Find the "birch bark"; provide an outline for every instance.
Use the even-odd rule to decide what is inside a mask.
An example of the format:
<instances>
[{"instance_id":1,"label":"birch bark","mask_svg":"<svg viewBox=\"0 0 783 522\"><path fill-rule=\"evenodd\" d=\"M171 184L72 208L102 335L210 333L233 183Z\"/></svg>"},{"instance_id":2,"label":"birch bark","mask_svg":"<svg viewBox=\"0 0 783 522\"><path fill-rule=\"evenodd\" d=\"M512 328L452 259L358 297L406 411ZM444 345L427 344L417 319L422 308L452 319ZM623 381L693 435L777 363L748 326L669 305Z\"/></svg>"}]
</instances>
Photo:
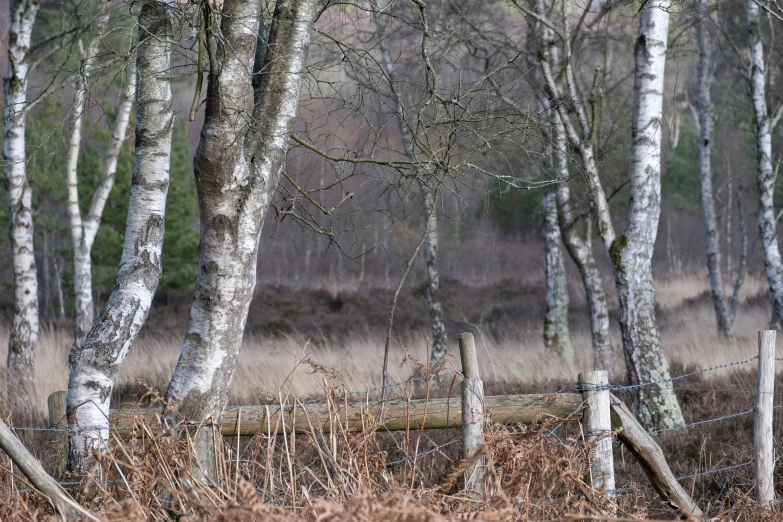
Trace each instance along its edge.
<instances>
[{"instance_id":1,"label":"birch bark","mask_svg":"<svg viewBox=\"0 0 783 522\"><path fill-rule=\"evenodd\" d=\"M204 124L194 162L201 218L201 246L198 278L182 351L168 389L169 419L183 418L203 424L221 421L228 399L256 279L259 240L265 216L277 185L287 149L291 123L296 114L304 67L310 42L310 29L318 7L318 0L279 0L276 4L263 64L253 64L261 7L259 1L225 0L221 27L222 43L217 71L209 76ZM195 473L214 477L213 430L202 427L194 437ZM251 78L255 73L261 76L257 95L253 97ZM255 98L254 108L246 106L251 98Z\"/></svg>"},{"instance_id":2,"label":"birch bark","mask_svg":"<svg viewBox=\"0 0 783 522\"><path fill-rule=\"evenodd\" d=\"M570 201L570 190L564 181L559 184L556 193L556 199L558 214L558 221L562 238L567 250L577 266L584 286L590 317L595 369L608 371L610 378L614 375L613 367L611 338L609 331L609 317L607 300L600 271L594 257L591 241L582 238L575 229L575 221ZM551 111L553 160L557 179L564 180L569 179L566 133L558 111Z\"/></svg>"},{"instance_id":3,"label":"birch bark","mask_svg":"<svg viewBox=\"0 0 783 522\"><path fill-rule=\"evenodd\" d=\"M766 100L766 75L763 44L760 23L760 7L752 0L746 0L746 5L750 51L750 90L754 116L754 125L757 154L757 181L759 196L759 222L766 273L773 302L773 318L779 324L783 324L783 269L777 235L777 222L774 205L774 195L775 175L771 159L771 122Z\"/></svg>"},{"instance_id":4,"label":"birch bark","mask_svg":"<svg viewBox=\"0 0 783 522\"><path fill-rule=\"evenodd\" d=\"M546 308L544 327L544 339L545 347L570 361L574 360L574 350L571 342L568 324L568 316L569 300L565 267L561 247L561 235L558 220L558 212L556 196L555 192L549 192L542 198L542 229L541 233L545 256Z\"/></svg>"},{"instance_id":5,"label":"birch bark","mask_svg":"<svg viewBox=\"0 0 783 522\"><path fill-rule=\"evenodd\" d=\"M548 56L556 55L553 45L551 29L542 24L530 23L528 31L529 68L534 71L536 90L541 90L541 84L544 79L544 93L550 95L539 100L541 108L550 118L548 122L551 128L551 149L546 152L552 155L554 178L561 181L556 190L557 217L562 240L579 271L584 287L589 310L595 368L608 371L611 378L613 374L612 348L609 330L609 317L605 291L599 269L593 254L592 243L590 237L582 238L575 228L575 220L570 201L570 191L565 180L569 179L566 130L558 111L552 108L550 96L557 96L555 83L548 85L547 80L553 80ZM575 148L588 151L588 157L592 158L592 142L588 140ZM543 78L539 65L546 67L547 79ZM544 47L539 54L536 47L536 39ZM589 163L595 170L595 161ZM593 173L597 180L597 169ZM534 60L537 54L540 61Z\"/></svg>"},{"instance_id":6,"label":"birch bark","mask_svg":"<svg viewBox=\"0 0 783 522\"><path fill-rule=\"evenodd\" d=\"M631 163L631 186L630 207L624 235L613 240L609 253L615 268L620 323L624 343L626 364L630 383L637 384L667 380L670 375L668 363L660 345L655 315L655 301L651 263L660 215L661 191L661 173L660 168L664 77L668 32L670 0L650 0L641 13L640 27L634 49L635 63ZM637 417L645 427L670 427L685 423L674 391L667 387L643 386L635 389L634 400Z\"/></svg>"},{"instance_id":7,"label":"birch bark","mask_svg":"<svg viewBox=\"0 0 783 522\"><path fill-rule=\"evenodd\" d=\"M565 98L561 95L552 70L554 41L550 30L540 21L536 22L541 49L539 54L544 83L551 103L562 122L567 138L580 154L599 232L608 251L613 265L625 359L630 383L635 384L665 380L670 376L668 364L660 344L655 317L655 304L651 262L660 214L660 143L662 116L663 86L669 19L670 0L653 0L644 5L641 16L640 27L635 46L634 104L632 134L631 183L631 203L624 236L616 236L606 196L599 177L593 153L595 122L589 119L580 97L571 63L570 37L564 27L563 76L567 91ZM634 404L637 416L646 427L670 427L684 422L676 396L672 390L659 386L641 386L634 388ZM546 19L547 13L543 0L535 0L537 19ZM572 106L582 132L581 137L571 120L567 107ZM562 99L568 99L570 103L561 103Z\"/></svg>"},{"instance_id":8,"label":"birch bark","mask_svg":"<svg viewBox=\"0 0 783 522\"><path fill-rule=\"evenodd\" d=\"M135 161L123 251L113 289L104 310L75 354L71 370L67 399L67 418L71 434L69 454L69 469L86 474L92 466L94 452L104 450L109 435L108 424L110 401L115 377L148 314L161 274L161 256L165 222L165 205L168 188L173 120L173 105L170 81L172 27L170 17L170 4L149 0L143 3L138 21L140 29L137 51L138 89L137 96ZM104 205L95 201L104 192L98 191L93 198L93 206Z\"/></svg>"},{"instance_id":9,"label":"birch bark","mask_svg":"<svg viewBox=\"0 0 783 522\"><path fill-rule=\"evenodd\" d=\"M75 312L74 327L74 343L71 350L71 359L91 329L94 315L91 269L91 251L100 223L104 207L114 182L118 157L125 138L135 93L136 75L134 66L130 64L127 74L127 81L118 110L109 145L104 157L102 177L93 195L87 215L83 217L80 209L78 185L78 163L81 146L84 115L88 94L90 77L100 41L109 23L110 2L105 2L96 23L95 34L82 57L81 73L76 85L72 107L72 127L66 159L66 182L68 203L67 207L73 248Z\"/></svg>"},{"instance_id":10,"label":"birch bark","mask_svg":"<svg viewBox=\"0 0 783 522\"><path fill-rule=\"evenodd\" d=\"M697 24L697 30L699 50L698 75L698 93L697 106L700 130L699 159L700 200L702 208L705 230L706 258L718 331L721 335L729 335L731 327L728 316L728 307L723 283L719 237L713 196L711 162L711 145L713 126L710 89L712 81L710 53L707 30L703 19L708 13L707 0L699 0L700 14Z\"/></svg>"},{"instance_id":11,"label":"birch bark","mask_svg":"<svg viewBox=\"0 0 783 522\"><path fill-rule=\"evenodd\" d=\"M427 176L427 169L423 167L419 161L415 150L413 133L405 120L403 103L395 85L394 65L386 41L386 22L381 12L387 11L391 5L391 0L381 7L377 0L371 0L372 7L383 67L392 91L395 108L395 118L400 134L404 152L408 160L415 165L414 176L418 183L425 205L426 214L424 251L426 264L426 292L432 333L431 360L436 361L442 359L447 351L447 334L443 318L443 310L439 295L440 267L438 252L438 213L431 210L437 203L435 196L436 191L431 180Z\"/></svg>"},{"instance_id":12,"label":"birch bark","mask_svg":"<svg viewBox=\"0 0 783 522\"><path fill-rule=\"evenodd\" d=\"M14 311L9 340L7 367L7 397L9 405L15 415L28 413L34 387L34 360L39 331L38 296L38 286L34 252L34 240L32 204L32 191L26 170L25 129L26 125L28 76L30 71L29 53L34 22L40 6L40 0L11 0L10 5L10 15L8 57L8 68L4 83L5 103L4 114L4 181L9 209L14 291Z\"/></svg>"},{"instance_id":13,"label":"birch bark","mask_svg":"<svg viewBox=\"0 0 783 522\"><path fill-rule=\"evenodd\" d=\"M609 331L609 315L606 294L603 287L603 282L590 242L582 238L574 228L574 220L570 200L570 189L563 183L558 188L556 194L557 199L559 223L564 243L568 251L578 268L584 287L590 316L592 345L594 354L594 368L608 371L611 378L614 373L614 368L611 339Z\"/></svg>"}]
</instances>

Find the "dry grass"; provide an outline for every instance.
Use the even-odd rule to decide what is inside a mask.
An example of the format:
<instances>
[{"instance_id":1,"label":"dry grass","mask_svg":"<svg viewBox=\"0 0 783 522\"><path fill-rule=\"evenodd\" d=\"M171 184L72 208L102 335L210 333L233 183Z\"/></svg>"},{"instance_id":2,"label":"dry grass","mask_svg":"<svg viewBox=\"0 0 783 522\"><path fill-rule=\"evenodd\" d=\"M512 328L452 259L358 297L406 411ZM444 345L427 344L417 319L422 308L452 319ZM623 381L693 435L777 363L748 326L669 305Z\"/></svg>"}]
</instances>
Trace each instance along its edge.
<instances>
[{"instance_id":1,"label":"dry grass","mask_svg":"<svg viewBox=\"0 0 783 522\"><path fill-rule=\"evenodd\" d=\"M484 455L491 465L480 494L461 491L459 443L390 467L386 463L432 449L458 436L456 430L398 433L304 433L292 438L258 436L250 440L225 439L219 449L220 473L216 483L207 487L189 478L187 439L149 430L143 443L113 440L111 452L101 459L103 480L70 491L84 506L101 507L104 520L279 520L434 521L466 518L481 520L601 520L605 512L629 519L670 519L677 514L661 504L652 489L631 488L612 501L583 482L592 452L579 438L580 428L572 424L561 426L497 426L488 430ZM369 334L351 336L348 341L318 338L309 344L308 355L322 366L300 367L292 380L286 381L309 339L300 335L271 338L248 335L241 355L231 400L235 404L278 403L280 390L296 398L323 397L339 402L344 390L364 390L379 383L383 337ZM752 357L756 351L756 331L767 327L770 311L752 289L762 287L751 281L735 324L736 342L726 343L713 334L715 321L704 283L688 278L659 284L661 339L675 374ZM579 330L572 332L579 358L568 364L544 349L538 332L523 332L498 339L478 334L480 362L487 394L554 391L573 384L578 373L592 364L588 332ZM677 477L747 462L752 454L752 418L748 416L657 436ZM714 372L678 381L678 393L688 423L752 408L754 385L753 364ZM748 466L683 482L715 520L773 520L776 515L752 503L752 467ZM131 401L139 394L138 378L157 391L164 390L180 352L179 333L140 337L118 377L117 399ZM46 395L67 386L70 331L55 328L44 331L38 354L37 408L44 423ZM50 510L40 497L31 493L11 496L0 491L0 520L38 520ZM397 338L393 356L402 366L392 365L392 380L402 381L419 374L419 368L405 353L425 355L424 332L408 332ZM618 486L647 485L646 479L629 454L615 445ZM49 466L53 449L44 436L27 439ZM777 443L782 443L783 419L776 419ZM623 382L620 363L613 369L615 382ZM618 361L622 361L618 332L614 332ZM0 490L9 491L8 474L0 480ZM401 387L392 394L403 395L410 389ZM446 366L459 365L458 358L451 358Z\"/></svg>"},{"instance_id":2,"label":"dry grass","mask_svg":"<svg viewBox=\"0 0 783 522\"><path fill-rule=\"evenodd\" d=\"M304 345L310 341L308 353L315 361L339 371L342 383L348 390L364 390L380 385L383 339L383 332L355 334L346 340L307 337L295 334L279 337L246 335L232 392L231 404L262 404L277 396L278 388L295 363ZM662 344L671 364L677 368L708 367L751 357L756 353L756 331L767 328L770 313L765 307L752 304L740 307L735 324L736 343L726 343L714 333L715 318L710 301L703 298L707 289L706 282L698 278L689 277L679 280L669 280L658 283L657 293L663 313L660 327ZM539 331L524 331L499 339L477 332L482 376L490 388L499 392L548 391L539 387L544 383L558 387L575 382L577 373L593 366L589 332L579 328L571 332L577 353L576 361L568 363L544 349ZM169 334L142 335L134 345L117 379L117 400L135 400L139 379L154 389L163 392L173 372L181 347L181 332L174 330ZM43 328L36 358L36 409L40 421L46 419L46 397L53 392L66 389L69 371L67 356L71 343L71 331L65 328ZM426 331L398 333L393 348L392 361L402 362L407 351L424 359L426 352ZM292 395L307 399L322 392L321 377L302 375L293 384ZM622 383L624 374L619 331L613 331L617 365L611 369L615 382ZM390 365L391 379L396 382L404 381L417 373L415 367L409 363L400 367L396 364ZM0 390L4 391L4 367L7 333L0 334ZM751 279L745 285L744 298L753 298L761 286L759 280ZM712 374L716 378L725 378L731 371L719 371ZM451 357L449 364L459 366L458 357Z\"/></svg>"}]
</instances>

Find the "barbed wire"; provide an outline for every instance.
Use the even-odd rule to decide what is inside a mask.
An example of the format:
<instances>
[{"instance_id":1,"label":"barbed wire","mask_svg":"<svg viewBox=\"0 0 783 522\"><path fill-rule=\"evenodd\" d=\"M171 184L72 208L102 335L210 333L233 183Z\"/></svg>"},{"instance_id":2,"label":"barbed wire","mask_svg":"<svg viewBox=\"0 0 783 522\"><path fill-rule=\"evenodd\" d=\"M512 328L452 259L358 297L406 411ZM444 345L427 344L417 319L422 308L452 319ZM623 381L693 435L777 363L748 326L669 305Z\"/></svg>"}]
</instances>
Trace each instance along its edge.
<instances>
[{"instance_id":1,"label":"barbed wire","mask_svg":"<svg viewBox=\"0 0 783 522\"><path fill-rule=\"evenodd\" d=\"M365 389L336 392L299 403L304 406L355 395L366 395L389 388L400 387L411 383L450 375L460 379L463 375L458 371L449 371L428 375L411 377L405 380ZM625 391L651 386L661 385L715 370L729 368L746 364L758 359L758 355L747 359L708 367L667 379L630 385L591 385L590 389L596 391L606 390ZM718 417L696 421L682 425L650 431L653 435L665 432L686 429L705 424L736 418L753 413L755 408ZM461 436L436 445L430 449L386 463L386 468L390 468L408 461L428 456L450 446L461 442ZM106 425L73 429L66 427L52 425L48 427L11 427L18 431L40 431L68 433L107 430ZM717 473L743 468L753 463L752 459L745 462L705 471L677 477L678 481L697 478ZM569 384L555 392L539 394L523 405L509 418L505 425L511 424L519 413L539 396L560 394L572 386L577 392L581 391L580 385ZM718 391L752 393L757 390L725 390L685 388L682 391ZM642 489L652 487L651 486L632 486L616 488L609 492L616 494L636 489ZM568 421L581 410L587 401L583 400L563 421ZM260 414L243 418L242 421L250 421L267 416L267 411ZM110 426L109 430L128 430L138 426L128 426L124 427ZM74 486L82 483L76 481L58 483L63 486ZM5 494L22 493L35 490L28 488L5 493ZM233 420L208 424L214 426L237 422ZM287 407L296 408L296 401L289 406L268 405L282 409ZM169 429L165 426L148 426L152 429ZM550 429L550 434L558 438L554 433L558 426ZM783 408L783 405L773 406L775 410ZM777 455L774 460L782 459L783 455ZM782 362L783 358L775 358Z\"/></svg>"},{"instance_id":2,"label":"barbed wire","mask_svg":"<svg viewBox=\"0 0 783 522\"><path fill-rule=\"evenodd\" d=\"M303 406L320 403L335 398L359 395L365 395L386 389L393 388L419 381L433 379L450 375L460 379L463 375L458 371L446 371L436 373L432 375L414 376L404 380L361 390L352 390L325 395L302 402ZM604 390L617 391L624 391L672 382L707 372L746 364L758 359L757 355L748 359L722 364L700 369L686 374L667 379L630 385L595 385L590 388L596 391ZM76 433L92 432L105 430L116 431L133 430L135 426L89 426L76 429L62 426L51 425L47 427L22 427L12 426L13 430L34 432L43 431L55 432ZM746 414L747 412L697 422L677 427L658 430L652 433L682 429L703 423L712 422ZM252 421L266 416L266 412L260 414L247 417L243 420ZM222 421L207 424L211 426L220 426L233 423L235 421ZM564 389L573 386L579 392L579 385L567 385L556 393L563 393ZM521 407L510 419L509 424L528 404ZM150 426L151 429L162 430L169 429L164 426ZM705 391L718 391L716 390L702 389ZM295 404L288 406L294 408ZM569 418L575 414L576 409ZM269 405L276 407L280 405Z\"/></svg>"},{"instance_id":3,"label":"barbed wire","mask_svg":"<svg viewBox=\"0 0 783 522\"><path fill-rule=\"evenodd\" d=\"M599 390L603 390L624 391L663 384L683 379L711 371L742 365L746 364L758 359L758 354L748 359L733 362L700 369L686 374L666 379L629 385L612 385L612 384L596 386L592 389Z\"/></svg>"},{"instance_id":4,"label":"barbed wire","mask_svg":"<svg viewBox=\"0 0 783 522\"><path fill-rule=\"evenodd\" d=\"M685 429L695 426L715 422L737 417L746 415L754 412L756 410L753 409L745 411L731 414L723 416L694 422L677 426L659 429L650 431L649 433L654 435L659 433L678 430Z\"/></svg>"}]
</instances>

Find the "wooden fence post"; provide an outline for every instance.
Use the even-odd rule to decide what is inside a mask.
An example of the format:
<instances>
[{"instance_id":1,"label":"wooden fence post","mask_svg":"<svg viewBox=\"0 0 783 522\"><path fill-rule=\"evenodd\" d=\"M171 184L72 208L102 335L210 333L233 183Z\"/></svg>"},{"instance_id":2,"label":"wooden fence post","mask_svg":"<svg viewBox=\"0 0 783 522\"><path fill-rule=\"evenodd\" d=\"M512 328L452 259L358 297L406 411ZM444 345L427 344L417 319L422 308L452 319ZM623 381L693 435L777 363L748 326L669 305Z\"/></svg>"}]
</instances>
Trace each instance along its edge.
<instances>
[{"instance_id":1,"label":"wooden fence post","mask_svg":"<svg viewBox=\"0 0 783 522\"><path fill-rule=\"evenodd\" d=\"M49 427L55 429L52 433L51 439L56 452L55 457L55 466L54 477L59 478L65 471L67 466L68 450L68 441L67 432L58 430L67 428L66 411L66 400L67 392L63 391L59 391L51 394L48 398ZM66 446L63 452L63 442Z\"/></svg>"},{"instance_id":2,"label":"wooden fence post","mask_svg":"<svg viewBox=\"0 0 783 522\"><path fill-rule=\"evenodd\" d=\"M459 346L462 365L463 379L461 387L462 409L462 451L464 459L471 459L480 451L483 444L483 429L485 424L483 383L480 378L474 336L470 333L461 333L459 337ZM466 469L464 476L465 490L471 490L482 483L485 463L485 459L481 457Z\"/></svg>"},{"instance_id":3,"label":"wooden fence post","mask_svg":"<svg viewBox=\"0 0 783 522\"><path fill-rule=\"evenodd\" d=\"M767 505L774 501L774 490L773 473L774 467L773 444L773 412L775 369L775 352L776 330L767 330L758 332L758 385L754 418L754 461L756 476L756 492L757 502L762 505Z\"/></svg>"},{"instance_id":4,"label":"wooden fence post","mask_svg":"<svg viewBox=\"0 0 783 522\"><path fill-rule=\"evenodd\" d=\"M595 442L596 446L590 472L591 483L594 488L607 491L610 496L614 496L615 482L612 441L610 392L608 388L608 372L603 370L597 370L578 375L578 383L587 406L583 413L583 419L584 435L587 442Z\"/></svg>"}]
</instances>

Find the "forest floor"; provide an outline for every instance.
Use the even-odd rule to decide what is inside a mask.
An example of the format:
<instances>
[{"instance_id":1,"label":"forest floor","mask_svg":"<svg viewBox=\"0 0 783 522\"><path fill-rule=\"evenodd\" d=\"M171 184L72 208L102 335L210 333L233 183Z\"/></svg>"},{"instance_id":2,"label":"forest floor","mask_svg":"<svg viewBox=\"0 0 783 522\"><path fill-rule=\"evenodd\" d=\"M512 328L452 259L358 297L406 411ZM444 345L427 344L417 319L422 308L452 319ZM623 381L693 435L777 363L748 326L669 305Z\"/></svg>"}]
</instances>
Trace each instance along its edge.
<instances>
[{"instance_id":1,"label":"forest floor","mask_svg":"<svg viewBox=\"0 0 783 522\"><path fill-rule=\"evenodd\" d=\"M168 515L160 502L166 489L175 491L187 520L286 520L304 517L315 520L438 520L468 516L482 520L535 519L597 519L609 509L624 517L671 519L677 514L662 504L632 456L615 442L618 497L613 501L601 495L586 495L582 481L591 450L579 440L579 426L534 428L496 427L488 432L487 451L495 470L487 486L493 494L482 499L459 492L459 444L440 445L459 437L457 430L373 435L340 434L325 441L312 436L298 438L292 454L289 440L258 437L242 441L239 460L234 450L237 440L225 439L222 476L210 491L184 490L170 478L181 472L183 446L164 438L155 442L160 458L134 444L117 442L112 451L135 466L118 488L79 488L73 494L84 503L102 503L108 520L163 520ZM263 287L253 307L230 404L247 405L277 403L282 385L295 398L310 399L380 386L382 360L384 304L389 302L385 290L330 292ZM486 395L572 391L578 372L591 368L592 359L584 304L579 298L577 282L572 282L572 335L578 359L569 363L546 351L541 340L542 288L509 281L490 289L465 289L450 281L450 332L455 353L457 332L475 332ZM722 520L754 520L778 516L753 505L752 413L655 435L676 477L685 477L681 483L709 514ZM714 334L715 318L704 277L692 276L656 282L661 341L675 376L754 357L757 353L756 332L769 326L770 309L763 279L750 278L744 289L731 343ZM136 403L146 390L163 394L178 357L187 311L183 306L160 304L130 354L118 378L113 404ZM752 410L755 397L755 363L701 373L675 382L687 424ZM426 357L426 331L417 322L424 312L417 289L402 297L390 362L391 381L405 383L393 388L390 395L423 394L423 387L406 381L421 374L407 354L422 360ZM37 413L30 426L46 426L46 396L67 386L70 332L64 325L44 327L37 357ZM55 453L47 432L19 432L49 468ZM613 383L626 383L618 330L613 333L617 364L611 370ZM29 518L17 502L0 502L0 517ZM291 383L285 381L304 354L319 364L298 369ZM775 412L776 448L783 448L783 418ZM459 369L458 357L451 356L445 368ZM29 497L27 509L46 507ZM285 324L274 332L269 323ZM0 337L0 349L5 349L7 339ZM434 395L449 393L443 386ZM629 405L630 396L619 395Z\"/></svg>"}]
</instances>

